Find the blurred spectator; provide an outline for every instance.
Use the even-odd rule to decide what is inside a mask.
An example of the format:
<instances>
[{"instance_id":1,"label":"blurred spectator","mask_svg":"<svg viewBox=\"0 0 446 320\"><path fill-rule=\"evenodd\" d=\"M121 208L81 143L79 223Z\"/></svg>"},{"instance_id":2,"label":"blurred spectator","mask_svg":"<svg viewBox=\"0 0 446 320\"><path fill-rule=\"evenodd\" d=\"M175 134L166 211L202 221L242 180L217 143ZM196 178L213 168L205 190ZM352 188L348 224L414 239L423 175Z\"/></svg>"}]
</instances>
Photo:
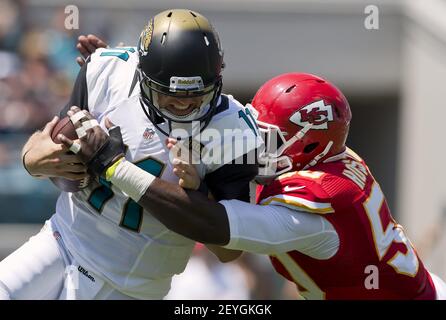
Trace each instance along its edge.
<instances>
[{"instance_id":1,"label":"blurred spectator","mask_svg":"<svg viewBox=\"0 0 446 320\"><path fill-rule=\"evenodd\" d=\"M23 19L25 9L24 1L16 0L18 1L4 0L0 0L0 50L8 51L12 52L17 51L20 39L20 36L23 31L25 27L25 19Z\"/></svg>"},{"instance_id":2,"label":"blurred spectator","mask_svg":"<svg viewBox=\"0 0 446 320\"><path fill-rule=\"evenodd\" d=\"M73 32L64 28L64 13L63 8L55 12L52 25L46 28L34 27L26 27L24 2L0 0L0 51L0 63L2 67L0 73L0 133L29 133L41 127L53 115L57 113L65 103L70 93L73 81L79 69L75 61L76 54L76 38ZM16 18L20 15L21 19Z\"/></svg>"},{"instance_id":3,"label":"blurred spectator","mask_svg":"<svg viewBox=\"0 0 446 320\"><path fill-rule=\"evenodd\" d=\"M0 0L0 192L1 213L0 221L14 223L20 222L41 223L53 212L57 190L48 180L39 180L31 178L22 167L20 154L23 144L32 132L41 128L54 114L58 114L68 99L74 79L79 69L75 61L76 51L76 35L64 29L63 8L53 11L50 25L35 21L33 26L29 18L36 18L28 14L29 8L24 1Z\"/></svg>"},{"instance_id":4,"label":"blurred spectator","mask_svg":"<svg viewBox=\"0 0 446 320\"><path fill-rule=\"evenodd\" d=\"M1 167L9 163L10 163L9 153L8 146L5 144L1 144L0 142L0 167Z\"/></svg>"}]
</instances>

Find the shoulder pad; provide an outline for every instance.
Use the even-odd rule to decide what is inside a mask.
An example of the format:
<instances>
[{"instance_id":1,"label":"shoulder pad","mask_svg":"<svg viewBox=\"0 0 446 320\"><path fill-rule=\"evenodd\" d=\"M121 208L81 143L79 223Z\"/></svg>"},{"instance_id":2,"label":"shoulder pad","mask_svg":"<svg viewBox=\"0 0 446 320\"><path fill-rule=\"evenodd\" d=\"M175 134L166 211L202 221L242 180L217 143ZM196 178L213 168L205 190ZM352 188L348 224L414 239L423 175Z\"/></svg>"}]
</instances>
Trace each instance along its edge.
<instances>
[{"instance_id":1,"label":"shoulder pad","mask_svg":"<svg viewBox=\"0 0 446 320\"><path fill-rule=\"evenodd\" d=\"M263 140L259 136L256 125L253 118L246 114L245 108L237 101L230 96L221 96L219 107L221 111L214 115L209 124L201 134L201 141L204 148L202 155L202 159L205 163L207 167L207 172L213 171L220 167L237 159L259 147L263 144Z\"/></svg>"},{"instance_id":2,"label":"shoulder pad","mask_svg":"<svg viewBox=\"0 0 446 320\"><path fill-rule=\"evenodd\" d=\"M134 81L136 68L138 61L137 52L135 48L130 47L109 49L101 48L96 50L91 56L88 64L86 77L87 81L88 95L88 104L91 113L96 117L105 112L107 109L116 105L123 100L129 97L130 87ZM140 91L135 89L132 95Z\"/></svg>"}]
</instances>

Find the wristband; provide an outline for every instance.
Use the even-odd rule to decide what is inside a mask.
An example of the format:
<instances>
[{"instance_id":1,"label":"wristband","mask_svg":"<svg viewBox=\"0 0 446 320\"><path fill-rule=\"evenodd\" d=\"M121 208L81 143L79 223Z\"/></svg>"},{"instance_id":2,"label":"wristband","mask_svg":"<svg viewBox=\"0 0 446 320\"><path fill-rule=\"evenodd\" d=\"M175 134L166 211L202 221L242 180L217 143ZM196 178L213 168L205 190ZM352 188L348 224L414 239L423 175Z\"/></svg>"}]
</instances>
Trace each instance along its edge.
<instances>
[{"instance_id":1,"label":"wristband","mask_svg":"<svg viewBox=\"0 0 446 320\"><path fill-rule=\"evenodd\" d=\"M111 175L109 180L112 184L125 193L131 198L135 201L138 202L143 195L144 195L151 184L156 178L155 176L143 170L132 163L127 161L122 158L123 160L118 163L115 169L110 171Z\"/></svg>"},{"instance_id":2,"label":"wristband","mask_svg":"<svg viewBox=\"0 0 446 320\"><path fill-rule=\"evenodd\" d=\"M124 159L124 157L122 157L107 169L105 175L107 181L110 181L111 177L114 175L116 168Z\"/></svg>"}]
</instances>

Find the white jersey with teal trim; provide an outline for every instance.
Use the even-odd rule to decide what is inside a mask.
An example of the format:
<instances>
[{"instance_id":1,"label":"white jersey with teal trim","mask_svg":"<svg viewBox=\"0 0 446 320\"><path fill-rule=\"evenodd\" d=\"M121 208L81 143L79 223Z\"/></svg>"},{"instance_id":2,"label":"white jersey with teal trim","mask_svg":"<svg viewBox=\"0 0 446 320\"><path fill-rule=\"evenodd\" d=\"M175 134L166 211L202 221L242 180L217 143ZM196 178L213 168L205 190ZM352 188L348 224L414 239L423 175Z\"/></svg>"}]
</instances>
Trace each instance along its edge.
<instances>
[{"instance_id":1,"label":"white jersey with teal trim","mask_svg":"<svg viewBox=\"0 0 446 320\"><path fill-rule=\"evenodd\" d=\"M168 229L125 194L105 181L100 183L94 182L87 188L77 193L62 192L57 202L56 213L52 219L61 234L67 248L82 266L100 275L116 288L126 294L140 299L163 298L170 288L171 276L183 272L193 248L194 242ZM125 158L154 175L177 184L179 179L173 174L165 142L165 136L151 123L142 110L139 99L140 92L139 84L132 85L138 60L137 51L133 48L117 49L99 49L92 56L87 68L88 107L103 128L106 116L121 129L124 142L128 147ZM244 133L242 139L252 141L249 145L254 149L261 142L254 131L249 130L253 125L246 116L243 106L229 95L227 107L223 106L207 127L220 131L227 129L241 129ZM214 171L223 164L212 163L201 168L202 175ZM229 131L221 135L226 137L230 136ZM210 144L217 144L213 139Z\"/></svg>"}]
</instances>

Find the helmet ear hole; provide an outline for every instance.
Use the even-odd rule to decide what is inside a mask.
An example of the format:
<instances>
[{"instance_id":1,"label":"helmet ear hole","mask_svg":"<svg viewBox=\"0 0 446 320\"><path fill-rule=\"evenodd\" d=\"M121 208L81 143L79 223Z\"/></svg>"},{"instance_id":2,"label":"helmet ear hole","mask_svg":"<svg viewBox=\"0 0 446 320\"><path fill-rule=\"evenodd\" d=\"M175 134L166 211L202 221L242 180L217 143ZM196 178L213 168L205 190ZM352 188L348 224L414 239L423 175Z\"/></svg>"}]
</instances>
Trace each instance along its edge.
<instances>
[{"instance_id":1,"label":"helmet ear hole","mask_svg":"<svg viewBox=\"0 0 446 320\"><path fill-rule=\"evenodd\" d=\"M305 146L303 151L305 152L303 153L309 153L316 149L319 144L319 142L316 142L309 144Z\"/></svg>"}]
</instances>

